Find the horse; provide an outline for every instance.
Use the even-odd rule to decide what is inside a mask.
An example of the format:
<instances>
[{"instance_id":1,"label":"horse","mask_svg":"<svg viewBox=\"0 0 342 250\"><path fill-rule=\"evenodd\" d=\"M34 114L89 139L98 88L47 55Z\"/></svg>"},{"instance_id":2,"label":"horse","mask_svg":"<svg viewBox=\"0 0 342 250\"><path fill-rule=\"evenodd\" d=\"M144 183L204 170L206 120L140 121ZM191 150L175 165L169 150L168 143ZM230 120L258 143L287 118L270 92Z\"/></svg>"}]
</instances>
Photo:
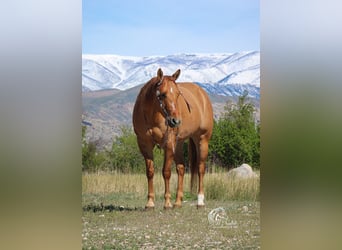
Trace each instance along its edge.
<instances>
[{"instance_id":1,"label":"horse","mask_svg":"<svg viewBox=\"0 0 342 250\"><path fill-rule=\"evenodd\" d=\"M208 154L208 144L212 134L213 124L213 112L210 100L206 92L196 84L188 82L183 82L175 83L181 72L179 68L172 76L163 76L163 71L159 68L156 76L149 80L141 89L136 100L133 111L133 125L136 136L139 149L145 160L148 186L148 191L146 209L155 208L153 181L154 173L153 150L157 144L164 152L164 160L162 172L165 186L164 201L164 209L182 206L183 192L183 182L185 170L184 162L183 145L185 140L189 139L188 149L189 153L189 164L191 172L191 185L192 191L196 184L195 180L198 179L197 208L205 206L204 201L204 193L203 180L205 172L205 164ZM178 178L176 198L174 205L171 202L170 183L171 171L171 167L173 161L175 162Z\"/></svg>"}]
</instances>

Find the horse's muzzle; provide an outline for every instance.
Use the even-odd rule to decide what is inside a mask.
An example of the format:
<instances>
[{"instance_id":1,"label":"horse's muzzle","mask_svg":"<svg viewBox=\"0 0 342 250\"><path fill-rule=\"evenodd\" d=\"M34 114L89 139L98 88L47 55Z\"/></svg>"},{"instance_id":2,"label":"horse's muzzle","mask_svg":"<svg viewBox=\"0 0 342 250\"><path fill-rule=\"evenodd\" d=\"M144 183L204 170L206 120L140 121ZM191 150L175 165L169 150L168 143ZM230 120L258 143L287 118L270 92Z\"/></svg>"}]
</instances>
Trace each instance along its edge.
<instances>
[{"instance_id":1,"label":"horse's muzzle","mask_svg":"<svg viewBox=\"0 0 342 250\"><path fill-rule=\"evenodd\" d=\"M167 120L168 125L173 128L176 127L178 127L180 125L181 121L175 118L171 118Z\"/></svg>"}]
</instances>

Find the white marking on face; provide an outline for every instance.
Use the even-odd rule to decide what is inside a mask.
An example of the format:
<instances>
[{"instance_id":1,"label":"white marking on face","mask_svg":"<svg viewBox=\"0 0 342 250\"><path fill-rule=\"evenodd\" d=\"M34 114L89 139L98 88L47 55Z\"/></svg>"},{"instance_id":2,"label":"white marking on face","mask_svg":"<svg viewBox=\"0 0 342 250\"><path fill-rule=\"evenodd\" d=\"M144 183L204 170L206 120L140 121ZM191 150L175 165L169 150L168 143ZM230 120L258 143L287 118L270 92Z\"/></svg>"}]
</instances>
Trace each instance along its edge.
<instances>
[{"instance_id":1,"label":"white marking on face","mask_svg":"<svg viewBox=\"0 0 342 250\"><path fill-rule=\"evenodd\" d=\"M175 105L173 101L171 104L171 110L175 110Z\"/></svg>"},{"instance_id":2,"label":"white marking on face","mask_svg":"<svg viewBox=\"0 0 342 250\"><path fill-rule=\"evenodd\" d=\"M173 92L173 88L171 86L170 91L172 94Z\"/></svg>"},{"instance_id":3,"label":"white marking on face","mask_svg":"<svg viewBox=\"0 0 342 250\"><path fill-rule=\"evenodd\" d=\"M174 155L175 153L175 146L173 140L171 140L172 144L172 149Z\"/></svg>"}]
</instances>

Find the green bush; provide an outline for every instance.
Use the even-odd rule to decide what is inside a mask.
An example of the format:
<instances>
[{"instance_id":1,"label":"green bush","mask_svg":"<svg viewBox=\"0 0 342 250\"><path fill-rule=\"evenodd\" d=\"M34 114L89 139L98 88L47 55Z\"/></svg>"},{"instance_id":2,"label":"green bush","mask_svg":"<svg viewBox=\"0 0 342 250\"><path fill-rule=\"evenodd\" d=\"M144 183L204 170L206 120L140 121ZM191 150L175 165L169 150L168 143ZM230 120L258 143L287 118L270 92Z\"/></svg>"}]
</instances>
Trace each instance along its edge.
<instances>
[{"instance_id":1,"label":"green bush","mask_svg":"<svg viewBox=\"0 0 342 250\"><path fill-rule=\"evenodd\" d=\"M256 123L253 114L255 109L252 103L246 103L247 94L240 97L237 103L227 103L224 114L219 120L214 122L213 134L209 146L210 151L209 158L214 163L230 168L236 167L243 163L247 163L257 168L260 166L260 125Z\"/></svg>"},{"instance_id":2,"label":"green bush","mask_svg":"<svg viewBox=\"0 0 342 250\"><path fill-rule=\"evenodd\" d=\"M136 136L132 128L125 126L121 127L121 135L116 137L113 143L111 152L110 153L110 158L112 170L118 171L124 173L145 173L145 161L139 150ZM163 162L163 151L156 147L154 150L154 160L155 172L159 172L162 168Z\"/></svg>"},{"instance_id":3,"label":"green bush","mask_svg":"<svg viewBox=\"0 0 342 250\"><path fill-rule=\"evenodd\" d=\"M125 127L121 127L121 136L117 136L114 141L112 145L112 149L110 153L110 158L112 169L120 172L125 173L134 172L132 173L141 172L145 169L144 167L144 160L140 152L136 141L136 137L131 128Z\"/></svg>"},{"instance_id":4,"label":"green bush","mask_svg":"<svg viewBox=\"0 0 342 250\"><path fill-rule=\"evenodd\" d=\"M106 170L110 168L110 161L108 152L104 151L99 151L96 145L99 143L96 141L91 141L88 143L85 138L85 134L86 128L85 126L82 126L82 171L94 172L100 170Z\"/></svg>"},{"instance_id":5,"label":"green bush","mask_svg":"<svg viewBox=\"0 0 342 250\"><path fill-rule=\"evenodd\" d=\"M131 127L123 126L121 129L121 135L115 137L110 151L103 150L103 151L98 150L96 146L96 141L86 142L85 135L86 127L82 125L82 170L92 172L102 170L106 170L115 171L123 173L145 173L145 162L139 150L137 142L136 136ZM155 172L160 172L163 166L163 151L156 147L154 150L154 156Z\"/></svg>"}]
</instances>

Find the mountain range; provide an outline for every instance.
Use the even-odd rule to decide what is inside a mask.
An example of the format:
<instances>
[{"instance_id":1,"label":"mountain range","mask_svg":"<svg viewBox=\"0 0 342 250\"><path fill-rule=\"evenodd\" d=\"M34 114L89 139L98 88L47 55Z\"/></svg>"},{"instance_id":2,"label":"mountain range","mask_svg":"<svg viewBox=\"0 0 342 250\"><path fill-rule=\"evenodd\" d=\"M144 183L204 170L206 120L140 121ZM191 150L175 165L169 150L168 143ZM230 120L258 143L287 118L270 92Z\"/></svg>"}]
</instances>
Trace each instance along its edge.
<instances>
[{"instance_id":1,"label":"mountain range","mask_svg":"<svg viewBox=\"0 0 342 250\"><path fill-rule=\"evenodd\" d=\"M144 83L156 75L158 68L162 68L165 75L172 75L177 69L181 69L181 74L178 80L180 82L194 82L204 88L208 93L226 96L238 96L247 91L250 97L260 99L260 52L255 51L249 52L228 53L210 54L178 54L166 56L153 56L141 57L110 55L90 55L86 54L82 55L82 92L110 89L126 90Z\"/></svg>"}]
</instances>

